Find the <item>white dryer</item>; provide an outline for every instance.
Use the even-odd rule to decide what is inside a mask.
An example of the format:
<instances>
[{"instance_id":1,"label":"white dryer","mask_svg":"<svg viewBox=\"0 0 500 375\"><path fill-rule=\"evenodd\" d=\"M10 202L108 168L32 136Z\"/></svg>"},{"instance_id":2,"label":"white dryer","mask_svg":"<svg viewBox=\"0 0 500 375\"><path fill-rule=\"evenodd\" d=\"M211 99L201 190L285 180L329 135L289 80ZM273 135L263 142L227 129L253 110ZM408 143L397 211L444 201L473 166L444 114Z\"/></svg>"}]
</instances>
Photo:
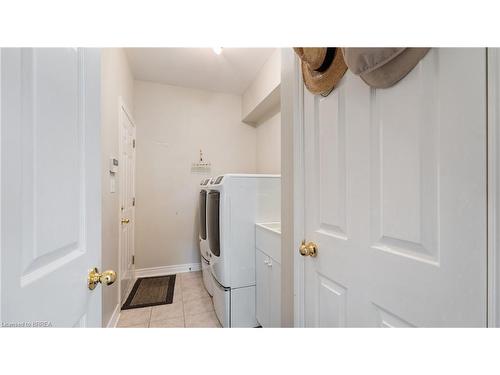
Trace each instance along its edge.
<instances>
[{"instance_id":1,"label":"white dryer","mask_svg":"<svg viewBox=\"0 0 500 375\"><path fill-rule=\"evenodd\" d=\"M211 179L209 178L205 178L200 182L199 205L199 245L200 251L203 282L208 293L212 296L213 294L213 283L210 268L210 258L211 254L209 250L207 234L206 215L206 209L207 195Z\"/></svg>"},{"instance_id":2,"label":"white dryer","mask_svg":"<svg viewBox=\"0 0 500 375\"><path fill-rule=\"evenodd\" d=\"M218 319L224 327L254 327L258 325L255 312L255 223L281 221L280 203L281 181L280 175L235 174L226 174L213 179L207 195L207 234L211 255L210 267L213 280L213 298L214 306Z\"/></svg>"}]
</instances>

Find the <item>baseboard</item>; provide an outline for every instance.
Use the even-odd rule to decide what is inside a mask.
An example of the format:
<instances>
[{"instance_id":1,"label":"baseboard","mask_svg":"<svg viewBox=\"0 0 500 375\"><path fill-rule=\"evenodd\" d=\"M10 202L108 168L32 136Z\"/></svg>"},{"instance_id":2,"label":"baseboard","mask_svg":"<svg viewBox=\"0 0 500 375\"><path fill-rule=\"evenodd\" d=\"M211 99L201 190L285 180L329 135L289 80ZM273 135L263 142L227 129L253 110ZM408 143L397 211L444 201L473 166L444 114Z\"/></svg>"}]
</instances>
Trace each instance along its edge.
<instances>
[{"instance_id":1,"label":"baseboard","mask_svg":"<svg viewBox=\"0 0 500 375\"><path fill-rule=\"evenodd\" d=\"M201 269L201 263L187 263L189 264L184 264L168 266L137 269L135 271L135 278L148 277L159 276L175 274L180 273L200 271Z\"/></svg>"},{"instance_id":2,"label":"baseboard","mask_svg":"<svg viewBox=\"0 0 500 375\"><path fill-rule=\"evenodd\" d=\"M117 304L115 308L111 317L106 326L108 328L115 328L118 322L119 317L121 309L121 304Z\"/></svg>"}]
</instances>

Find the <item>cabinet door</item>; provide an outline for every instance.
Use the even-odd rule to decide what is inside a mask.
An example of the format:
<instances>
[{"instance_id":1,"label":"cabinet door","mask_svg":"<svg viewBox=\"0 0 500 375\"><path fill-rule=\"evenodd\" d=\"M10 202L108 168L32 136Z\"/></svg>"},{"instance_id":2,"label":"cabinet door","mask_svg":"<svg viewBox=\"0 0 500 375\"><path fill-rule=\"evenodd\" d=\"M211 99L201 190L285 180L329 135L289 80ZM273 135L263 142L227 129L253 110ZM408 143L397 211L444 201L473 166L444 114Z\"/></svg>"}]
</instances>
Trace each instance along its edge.
<instances>
[{"instance_id":1,"label":"cabinet door","mask_svg":"<svg viewBox=\"0 0 500 375\"><path fill-rule=\"evenodd\" d=\"M269 327L269 270L268 263L269 257L263 253L259 250L256 250L256 318L259 323L262 327Z\"/></svg>"},{"instance_id":2,"label":"cabinet door","mask_svg":"<svg viewBox=\"0 0 500 375\"><path fill-rule=\"evenodd\" d=\"M271 258L269 258L269 313L269 327L281 327L281 267L280 263L276 262Z\"/></svg>"}]
</instances>

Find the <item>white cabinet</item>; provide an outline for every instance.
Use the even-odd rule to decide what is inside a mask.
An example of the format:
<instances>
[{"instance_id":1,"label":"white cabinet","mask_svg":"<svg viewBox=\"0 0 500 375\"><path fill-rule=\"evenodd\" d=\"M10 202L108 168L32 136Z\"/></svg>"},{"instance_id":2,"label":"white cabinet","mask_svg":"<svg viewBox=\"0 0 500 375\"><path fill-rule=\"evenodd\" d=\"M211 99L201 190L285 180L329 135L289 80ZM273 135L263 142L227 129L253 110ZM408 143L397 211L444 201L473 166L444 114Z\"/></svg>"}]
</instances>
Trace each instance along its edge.
<instances>
[{"instance_id":1,"label":"white cabinet","mask_svg":"<svg viewBox=\"0 0 500 375\"><path fill-rule=\"evenodd\" d=\"M256 248L256 318L261 326L266 327L269 325L269 301L270 295L268 287L269 281L269 272L267 263L269 257Z\"/></svg>"},{"instance_id":2,"label":"white cabinet","mask_svg":"<svg viewBox=\"0 0 500 375\"><path fill-rule=\"evenodd\" d=\"M260 250L256 248L256 319L262 327L281 327L281 264Z\"/></svg>"},{"instance_id":3,"label":"white cabinet","mask_svg":"<svg viewBox=\"0 0 500 375\"><path fill-rule=\"evenodd\" d=\"M276 227L276 223L271 224L257 224L256 227L256 277L256 319L262 327L281 327L281 272L280 255L281 247L280 234Z\"/></svg>"},{"instance_id":4,"label":"white cabinet","mask_svg":"<svg viewBox=\"0 0 500 375\"><path fill-rule=\"evenodd\" d=\"M268 263L269 277L270 282L269 289L269 327L281 327L281 264L269 257Z\"/></svg>"}]
</instances>

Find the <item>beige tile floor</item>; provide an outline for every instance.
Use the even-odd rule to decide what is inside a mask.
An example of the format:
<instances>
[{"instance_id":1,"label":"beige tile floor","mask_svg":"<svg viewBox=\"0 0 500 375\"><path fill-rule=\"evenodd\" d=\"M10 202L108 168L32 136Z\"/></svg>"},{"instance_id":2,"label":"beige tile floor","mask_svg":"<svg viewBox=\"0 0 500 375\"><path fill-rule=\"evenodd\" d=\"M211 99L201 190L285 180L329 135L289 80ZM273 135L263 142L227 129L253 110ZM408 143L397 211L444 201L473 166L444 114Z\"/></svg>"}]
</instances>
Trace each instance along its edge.
<instances>
[{"instance_id":1,"label":"beige tile floor","mask_svg":"<svg viewBox=\"0 0 500 375\"><path fill-rule=\"evenodd\" d=\"M152 328L159 328L200 327L214 328L221 327L219 322L215 314L212 299L206 291L203 284L201 272L177 273L174 292L173 304L126 310L121 312L117 327Z\"/></svg>"}]
</instances>

